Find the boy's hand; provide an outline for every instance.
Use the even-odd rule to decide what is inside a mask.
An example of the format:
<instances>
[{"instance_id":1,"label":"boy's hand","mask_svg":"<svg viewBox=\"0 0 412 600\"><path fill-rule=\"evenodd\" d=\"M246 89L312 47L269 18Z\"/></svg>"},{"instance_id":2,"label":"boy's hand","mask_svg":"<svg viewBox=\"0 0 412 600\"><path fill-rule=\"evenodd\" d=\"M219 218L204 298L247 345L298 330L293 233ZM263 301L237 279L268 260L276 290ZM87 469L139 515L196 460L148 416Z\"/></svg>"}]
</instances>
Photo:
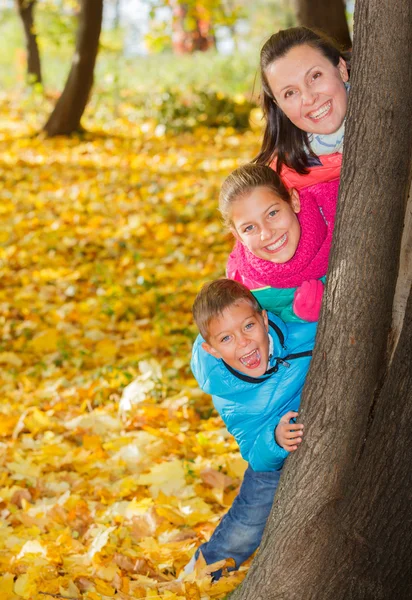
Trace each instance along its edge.
<instances>
[{"instance_id":1,"label":"boy's hand","mask_svg":"<svg viewBox=\"0 0 412 600\"><path fill-rule=\"evenodd\" d=\"M275 437L277 444L289 452L295 451L300 443L302 442L304 424L290 423L290 420L296 418L299 414L296 412L290 411L283 415L275 429Z\"/></svg>"}]
</instances>

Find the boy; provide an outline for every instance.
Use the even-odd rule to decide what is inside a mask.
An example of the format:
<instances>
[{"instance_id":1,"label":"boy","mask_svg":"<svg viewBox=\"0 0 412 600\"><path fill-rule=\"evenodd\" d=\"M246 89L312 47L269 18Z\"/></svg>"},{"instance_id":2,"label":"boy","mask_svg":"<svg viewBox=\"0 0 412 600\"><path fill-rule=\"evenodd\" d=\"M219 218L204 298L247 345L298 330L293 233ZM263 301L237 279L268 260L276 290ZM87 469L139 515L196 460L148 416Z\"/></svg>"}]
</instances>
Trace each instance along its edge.
<instances>
[{"instance_id":1,"label":"boy","mask_svg":"<svg viewBox=\"0 0 412 600\"><path fill-rule=\"evenodd\" d=\"M235 560L236 569L253 553L260 543L264 528L271 509L282 466L288 453L297 449L302 440L304 425L294 423L299 405L301 393L309 366L316 332L316 323L284 323L277 317L262 310L251 292L241 283L227 279L220 279L205 285L196 298L193 307L193 316L201 334L194 343L191 366L201 389L212 395L214 404L230 432L238 442L243 458L249 462L240 491L229 511L225 515L208 542L202 545L184 570L186 574L191 572L200 551L208 565L230 557ZM212 574L216 580L221 576L221 570Z\"/></svg>"}]
</instances>

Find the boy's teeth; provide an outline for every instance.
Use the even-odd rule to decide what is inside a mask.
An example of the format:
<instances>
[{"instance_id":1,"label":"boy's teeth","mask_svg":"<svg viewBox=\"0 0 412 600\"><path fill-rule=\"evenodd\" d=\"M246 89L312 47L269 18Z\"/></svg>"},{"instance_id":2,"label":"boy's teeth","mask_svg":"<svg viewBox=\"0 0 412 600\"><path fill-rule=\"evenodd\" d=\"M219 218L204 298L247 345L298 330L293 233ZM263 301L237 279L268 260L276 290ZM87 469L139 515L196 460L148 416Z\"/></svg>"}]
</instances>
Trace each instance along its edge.
<instances>
[{"instance_id":1,"label":"boy's teeth","mask_svg":"<svg viewBox=\"0 0 412 600\"><path fill-rule=\"evenodd\" d=\"M330 100L329 102L319 109L316 111L309 114L310 118L317 119L321 117L329 111L331 105Z\"/></svg>"},{"instance_id":2,"label":"boy's teeth","mask_svg":"<svg viewBox=\"0 0 412 600\"><path fill-rule=\"evenodd\" d=\"M243 356L239 359L241 363L245 365L245 366L249 366L254 363L259 361L260 360L260 356L259 352L256 349L251 352Z\"/></svg>"},{"instance_id":3,"label":"boy's teeth","mask_svg":"<svg viewBox=\"0 0 412 600\"><path fill-rule=\"evenodd\" d=\"M271 245L267 246L267 249L273 251L271 250L275 250L281 246L286 240L286 235L288 234L284 234L277 242Z\"/></svg>"}]
</instances>

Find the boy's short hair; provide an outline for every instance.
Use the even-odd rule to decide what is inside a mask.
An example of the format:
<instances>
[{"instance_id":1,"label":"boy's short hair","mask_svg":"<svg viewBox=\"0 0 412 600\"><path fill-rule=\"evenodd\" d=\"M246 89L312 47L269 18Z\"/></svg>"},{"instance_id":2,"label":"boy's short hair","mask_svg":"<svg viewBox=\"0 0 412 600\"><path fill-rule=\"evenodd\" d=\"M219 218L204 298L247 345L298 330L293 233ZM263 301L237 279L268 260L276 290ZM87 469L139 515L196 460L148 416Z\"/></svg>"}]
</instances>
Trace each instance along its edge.
<instances>
[{"instance_id":1,"label":"boy's short hair","mask_svg":"<svg viewBox=\"0 0 412 600\"><path fill-rule=\"evenodd\" d=\"M205 283L195 299L192 310L195 321L201 335L207 342L209 335L209 327L211 320L222 315L225 309L242 300L247 301L255 312L261 313L262 309L256 299L247 287L239 282L224 278Z\"/></svg>"}]
</instances>

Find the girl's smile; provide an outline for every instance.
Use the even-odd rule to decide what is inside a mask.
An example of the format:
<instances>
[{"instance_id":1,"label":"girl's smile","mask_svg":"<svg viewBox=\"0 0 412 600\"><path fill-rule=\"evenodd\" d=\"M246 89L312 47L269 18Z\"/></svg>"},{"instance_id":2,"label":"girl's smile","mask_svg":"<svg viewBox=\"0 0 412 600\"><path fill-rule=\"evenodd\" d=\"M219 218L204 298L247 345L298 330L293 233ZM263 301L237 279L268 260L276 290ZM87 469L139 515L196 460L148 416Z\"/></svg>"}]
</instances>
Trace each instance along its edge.
<instances>
[{"instance_id":1,"label":"girl's smile","mask_svg":"<svg viewBox=\"0 0 412 600\"><path fill-rule=\"evenodd\" d=\"M330 134L338 130L345 118L347 106L347 96L344 82L348 81L348 73L345 61L341 58L336 68L321 51L306 44L291 48L285 55L272 62L266 70L267 80L277 104L293 124L300 129L307 132L317 134Z\"/></svg>"},{"instance_id":2,"label":"girl's smile","mask_svg":"<svg viewBox=\"0 0 412 600\"><path fill-rule=\"evenodd\" d=\"M300 203L298 193L292 189L290 203L283 200L269 188L261 186L254 189L248 194L237 199L232 204L231 211L232 233L253 254L258 257L271 262L282 264L290 260L294 255L298 246L301 234L299 221L296 215L300 210Z\"/></svg>"}]
</instances>

